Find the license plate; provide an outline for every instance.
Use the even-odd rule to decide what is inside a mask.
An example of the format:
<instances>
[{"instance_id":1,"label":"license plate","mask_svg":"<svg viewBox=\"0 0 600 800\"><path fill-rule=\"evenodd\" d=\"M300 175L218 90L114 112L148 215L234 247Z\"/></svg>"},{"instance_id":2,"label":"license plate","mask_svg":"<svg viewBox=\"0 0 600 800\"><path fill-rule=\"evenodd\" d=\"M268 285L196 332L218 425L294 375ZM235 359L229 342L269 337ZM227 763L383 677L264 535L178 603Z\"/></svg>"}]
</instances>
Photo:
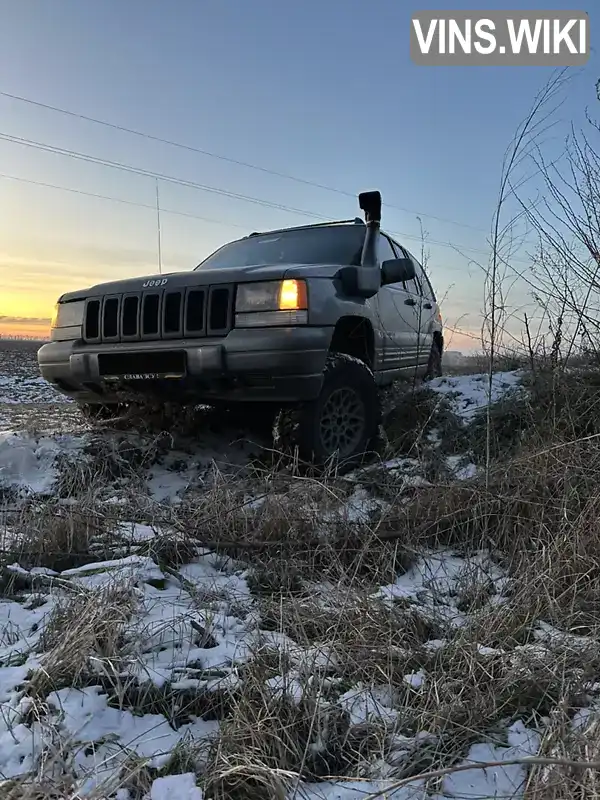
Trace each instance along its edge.
<instances>
[{"instance_id":1,"label":"license plate","mask_svg":"<svg viewBox=\"0 0 600 800\"><path fill-rule=\"evenodd\" d=\"M131 374L115 375L106 375L102 377L106 381L137 381L174 379L180 379L184 377L183 373L129 373Z\"/></svg>"}]
</instances>

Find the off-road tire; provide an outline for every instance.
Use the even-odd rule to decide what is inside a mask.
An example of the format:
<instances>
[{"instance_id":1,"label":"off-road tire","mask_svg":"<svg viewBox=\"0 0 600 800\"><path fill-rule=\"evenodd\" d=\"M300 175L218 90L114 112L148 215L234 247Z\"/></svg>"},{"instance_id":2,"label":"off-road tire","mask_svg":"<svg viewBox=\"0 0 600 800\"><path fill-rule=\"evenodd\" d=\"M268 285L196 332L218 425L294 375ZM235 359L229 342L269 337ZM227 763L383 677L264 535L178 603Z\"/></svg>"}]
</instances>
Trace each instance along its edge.
<instances>
[{"instance_id":1,"label":"off-road tire","mask_svg":"<svg viewBox=\"0 0 600 800\"><path fill-rule=\"evenodd\" d=\"M429 381L442 376L443 372L442 365L442 351L439 344L434 340L430 353L426 372L424 378L425 381Z\"/></svg>"},{"instance_id":2,"label":"off-road tire","mask_svg":"<svg viewBox=\"0 0 600 800\"><path fill-rule=\"evenodd\" d=\"M367 455L375 450L381 419L381 407L380 394L371 369L360 359L341 353L333 353L328 356L324 372L321 392L316 399L293 407L280 410L275 419L273 433L275 447L284 452L294 452L297 447L300 459L321 467L334 459L338 468L347 469L363 461ZM324 441L324 435L329 441L337 435L332 430L344 430L343 423L339 423L340 414L355 420L355 427L349 423L348 431L353 430L353 434L343 434L346 447L341 451L331 450ZM326 427L333 414L338 414L338 428ZM356 419L362 413L363 419L362 429ZM342 412L335 411L336 403L341 404Z\"/></svg>"}]
</instances>

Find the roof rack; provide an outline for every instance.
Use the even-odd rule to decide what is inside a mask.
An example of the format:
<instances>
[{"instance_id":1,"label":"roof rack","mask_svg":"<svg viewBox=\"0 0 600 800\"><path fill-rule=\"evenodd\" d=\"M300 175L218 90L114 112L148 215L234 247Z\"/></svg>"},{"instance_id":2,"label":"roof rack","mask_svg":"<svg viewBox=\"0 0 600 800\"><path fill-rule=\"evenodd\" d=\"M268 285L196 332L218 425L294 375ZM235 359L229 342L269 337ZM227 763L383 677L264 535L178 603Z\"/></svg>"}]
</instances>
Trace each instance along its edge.
<instances>
[{"instance_id":1,"label":"roof rack","mask_svg":"<svg viewBox=\"0 0 600 800\"><path fill-rule=\"evenodd\" d=\"M255 231L242 238L249 238L260 235L268 234L272 234L289 231L301 230L348 224L365 225L365 222L360 217L356 217L353 219L340 220L334 221L330 221L299 226L289 227L265 231Z\"/></svg>"}]
</instances>

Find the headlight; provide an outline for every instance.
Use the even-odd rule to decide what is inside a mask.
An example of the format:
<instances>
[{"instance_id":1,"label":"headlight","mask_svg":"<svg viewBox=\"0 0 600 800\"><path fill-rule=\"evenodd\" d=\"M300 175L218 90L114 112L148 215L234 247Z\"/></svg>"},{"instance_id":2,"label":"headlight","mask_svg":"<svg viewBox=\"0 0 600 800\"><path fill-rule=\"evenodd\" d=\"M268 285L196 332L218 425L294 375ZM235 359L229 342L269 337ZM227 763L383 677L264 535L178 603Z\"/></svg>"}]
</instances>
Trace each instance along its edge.
<instances>
[{"instance_id":1,"label":"headlight","mask_svg":"<svg viewBox=\"0 0 600 800\"><path fill-rule=\"evenodd\" d=\"M268 325L288 325L307 324L308 317L307 289L305 280L286 279L285 280L240 284L237 289L235 322L237 327L254 327Z\"/></svg>"},{"instance_id":2,"label":"headlight","mask_svg":"<svg viewBox=\"0 0 600 800\"><path fill-rule=\"evenodd\" d=\"M83 322L85 303L84 301L74 301L76 302L58 303L55 308L51 325L52 328L60 328L80 326Z\"/></svg>"},{"instance_id":3,"label":"headlight","mask_svg":"<svg viewBox=\"0 0 600 800\"><path fill-rule=\"evenodd\" d=\"M236 306L236 312L273 311L278 310L295 311L307 309L307 297L306 282L299 280L287 279L280 281L274 281L240 284L237 289Z\"/></svg>"}]
</instances>

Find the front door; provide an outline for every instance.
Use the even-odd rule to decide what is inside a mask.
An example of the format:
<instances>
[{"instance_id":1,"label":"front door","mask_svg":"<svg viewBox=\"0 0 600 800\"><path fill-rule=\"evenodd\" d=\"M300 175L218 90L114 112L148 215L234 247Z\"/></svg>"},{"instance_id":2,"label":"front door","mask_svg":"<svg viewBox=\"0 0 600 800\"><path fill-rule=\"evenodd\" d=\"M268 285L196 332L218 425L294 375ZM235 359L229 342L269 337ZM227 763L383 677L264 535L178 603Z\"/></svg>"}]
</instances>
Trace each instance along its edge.
<instances>
[{"instance_id":1,"label":"front door","mask_svg":"<svg viewBox=\"0 0 600 800\"><path fill-rule=\"evenodd\" d=\"M377 310L381 341L382 361L378 368L390 375L408 372L418 364L420 317L420 299L409 292L403 283L383 285L377 295ZM379 235L379 263L397 257L390 241L383 233Z\"/></svg>"}]
</instances>

